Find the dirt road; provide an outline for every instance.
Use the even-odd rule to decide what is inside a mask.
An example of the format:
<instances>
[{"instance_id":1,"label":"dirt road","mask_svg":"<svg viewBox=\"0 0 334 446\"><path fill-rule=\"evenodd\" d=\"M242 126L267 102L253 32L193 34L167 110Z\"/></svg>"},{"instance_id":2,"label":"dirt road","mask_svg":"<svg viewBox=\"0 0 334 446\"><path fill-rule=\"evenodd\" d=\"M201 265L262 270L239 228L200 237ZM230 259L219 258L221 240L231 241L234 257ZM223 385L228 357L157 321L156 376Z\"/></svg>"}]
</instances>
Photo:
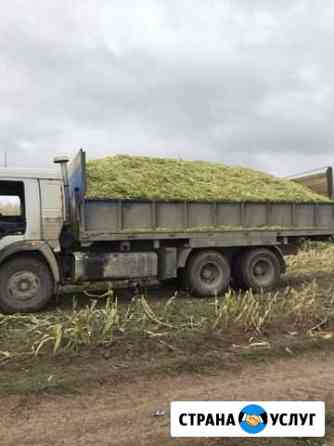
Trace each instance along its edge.
<instances>
[{"instance_id":1,"label":"dirt road","mask_svg":"<svg viewBox=\"0 0 334 446\"><path fill-rule=\"evenodd\" d=\"M10 396L2 398L0 409L0 444L8 446L74 445L79 446L98 445L137 446L146 445L225 444L242 444L222 442L173 440L169 436L169 424L168 409L170 400L183 399L260 400L281 399L319 399L327 401L327 410L334 407L334 353L324 352L313 353L290 359L276 359L266 365L245 364L239 372L224 370L217 371L213 374L199 375L183 374L177 377L164 377L151 379L138 377L133 381L116 386L108 385L97 385L93 389L83 390L80 395L57 395L43 394L22 396ZM162 417L151 416L158 409L166 410L166 415ZM327 446L334 443L327 437Z\"/></svg>"}]
</instances>

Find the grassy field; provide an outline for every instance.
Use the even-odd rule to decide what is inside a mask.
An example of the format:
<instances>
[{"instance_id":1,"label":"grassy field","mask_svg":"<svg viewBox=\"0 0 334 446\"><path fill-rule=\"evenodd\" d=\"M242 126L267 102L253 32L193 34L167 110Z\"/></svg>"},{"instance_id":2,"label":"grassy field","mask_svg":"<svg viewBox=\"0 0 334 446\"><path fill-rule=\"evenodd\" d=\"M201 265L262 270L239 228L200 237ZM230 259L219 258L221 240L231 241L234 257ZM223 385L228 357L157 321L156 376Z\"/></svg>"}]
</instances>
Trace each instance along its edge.
<instances>
[{"instance_id":1,"label":"grassy field","mask_svg":"<svg viewBox=\"0 0 334 446\"><path fill-rule=\"evenodd\" d=\"M88 196L92 198L132 198L198 200L254 201L287 201L308 202L329 201L324 197L316 194L299 184L250 169L200 161L189 161L170 159L118 155L87 162Z\"/></svg>"}]
</instances>

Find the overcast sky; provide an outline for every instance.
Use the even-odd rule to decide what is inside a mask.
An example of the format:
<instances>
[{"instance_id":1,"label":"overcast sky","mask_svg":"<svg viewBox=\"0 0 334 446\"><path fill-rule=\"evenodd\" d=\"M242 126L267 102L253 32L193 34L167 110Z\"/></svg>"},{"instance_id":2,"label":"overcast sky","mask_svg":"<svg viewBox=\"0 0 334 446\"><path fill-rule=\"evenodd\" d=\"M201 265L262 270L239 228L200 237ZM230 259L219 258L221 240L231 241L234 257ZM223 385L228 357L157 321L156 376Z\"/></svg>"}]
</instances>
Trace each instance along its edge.
<instances>
[{"instance_id":1,"label":"overcast sky","mask_svg":"<svg viewBox=\"0 0 334 446\"><path fill-rule=\"evenodd\" d=\"M81 147L87 149L89 159L115 153L123 153L211 160L254 167L283 175L332 164L334 159L334 42L334 1L272 0L128 0L7 0L1 4L0 30L0 154L7 150L9 166L49 166L55 154L64 153L71 156Z\"/></svg>"}]
</instances>

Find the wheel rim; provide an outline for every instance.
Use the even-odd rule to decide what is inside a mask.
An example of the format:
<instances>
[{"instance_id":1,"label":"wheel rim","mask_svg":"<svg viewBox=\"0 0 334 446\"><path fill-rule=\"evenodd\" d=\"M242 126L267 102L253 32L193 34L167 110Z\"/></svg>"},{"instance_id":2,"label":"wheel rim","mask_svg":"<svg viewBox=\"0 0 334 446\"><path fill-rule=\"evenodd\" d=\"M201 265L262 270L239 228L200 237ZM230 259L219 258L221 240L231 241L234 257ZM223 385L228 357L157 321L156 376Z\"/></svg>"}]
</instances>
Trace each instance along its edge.
<instances>
[{"instance_id":1,"label":"wheel rim","mask_svg":"<svg viewBox=\"0 0 334 446\"><path fill-rule=\"evenodd\" d=\"M269 260L262 258L254 260L252 267L252 273L254 280L258 283L259 287L261 287L268 286L272 281L275 275L275 273L274 268L272 264Z\"/></svg>"},{"instance_id":2,"label":"wheel rim","mask_svg":"<svg viewBox=\"0 0 334 446\"><path fill-rule=\"evenodd\" d=\"M219 279L220 275L220 271L218 267L215 263L211 262L209 262L202 266L202 267L200 271L200 276L202 281L207 285L212 285L216 283Z\"/></svg>"},{"instance_id":3,"label":"wheel rim","mask_svg":"<svg viewBox=\"0 0 334 446\"><path fill-rule=\"evenodd\" d=\"M30 271L21 271L14 274L9 278L7 286L8 294L14 299L18 301L25 302L30 300L34 298L39 292L41 284L38 276Z\"/></svg>"}]
</instances>

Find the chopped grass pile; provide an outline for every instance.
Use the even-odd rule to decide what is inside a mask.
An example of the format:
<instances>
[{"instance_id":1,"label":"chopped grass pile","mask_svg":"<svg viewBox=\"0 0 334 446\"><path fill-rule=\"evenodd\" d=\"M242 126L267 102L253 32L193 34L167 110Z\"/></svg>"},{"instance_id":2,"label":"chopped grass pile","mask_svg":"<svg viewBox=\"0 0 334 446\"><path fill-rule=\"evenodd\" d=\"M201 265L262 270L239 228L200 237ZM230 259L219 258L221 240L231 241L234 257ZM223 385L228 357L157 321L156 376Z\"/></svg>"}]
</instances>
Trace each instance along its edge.
<instances>
[{"instance_id":1,"label":"chopped grass pile","mask_svg":"<svg viewBox=\"0 0 334 446\"><path fill-rule=\"evenodd\" d=\"M87 162L87 174L88 198L129 198L197 200L256 201L273 201L284 202L288 201L305 202L317 202L330 201L325 197L317 194L302 185L247 168L235 167L201 161L189 161L170 159L118 155Z\"/></svg>"}]
</instances>

